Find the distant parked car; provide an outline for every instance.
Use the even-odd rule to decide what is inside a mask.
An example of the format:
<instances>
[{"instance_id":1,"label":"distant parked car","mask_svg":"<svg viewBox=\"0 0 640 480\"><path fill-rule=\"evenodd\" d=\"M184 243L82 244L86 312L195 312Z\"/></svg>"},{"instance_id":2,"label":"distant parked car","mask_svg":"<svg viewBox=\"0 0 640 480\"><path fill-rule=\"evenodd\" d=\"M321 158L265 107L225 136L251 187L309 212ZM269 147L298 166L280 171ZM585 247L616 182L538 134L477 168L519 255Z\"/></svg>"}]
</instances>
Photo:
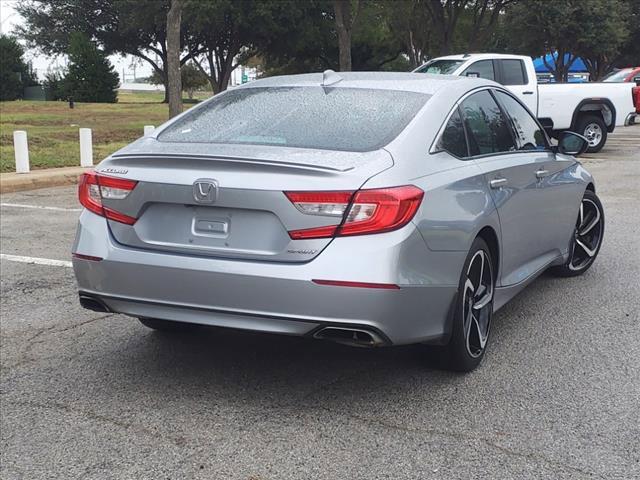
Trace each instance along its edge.
<instances>
[{"instance_id":1,"label":"distant parked car","mask_svg":"<svg viewBox=\"0 0 640 480\"><path fill-rule=\"evenodd\" d=\"M628 67L612 72L603 79L603 82L613 82L617 83L632 82L636 82L636 87L633 87L632 92L633 99L637 114L640 114L640 67Z\"/></svg>"},{"instance_id":2,"label":"distant parked car","mask_svg":"<svg viewBox=\"0 0 640 480\"><path fill-rule=\"evenodd\" d=\"M612 72L605 76L602 81L610 83L616 83L631 82L640 81L640 67L630 67L626 68L623 68Z\"/></svg>"},{"instance_id":3,"label":"distant parked car","mask_svg":"<svg viewBox=\"0 0 640 480\"><path fill-rule=\"evenodd\" d=\"M604 212L590 174L573 156L587 149L588 139L565 131L556 147L551 145L541 125L511 92L490 80L404 73L327 72L256 80L211 98L114 154L80 178L79 195L83 209L73 250L73 263L84 308L128 314L152 329L171 331L198 324L311 337L362 346L425 343L435 345L453 369L467 371L479 365L486 349L493 314L549 267L562 276L580 276L594 263L604 235Z\"/></svg>"}]
</instances>

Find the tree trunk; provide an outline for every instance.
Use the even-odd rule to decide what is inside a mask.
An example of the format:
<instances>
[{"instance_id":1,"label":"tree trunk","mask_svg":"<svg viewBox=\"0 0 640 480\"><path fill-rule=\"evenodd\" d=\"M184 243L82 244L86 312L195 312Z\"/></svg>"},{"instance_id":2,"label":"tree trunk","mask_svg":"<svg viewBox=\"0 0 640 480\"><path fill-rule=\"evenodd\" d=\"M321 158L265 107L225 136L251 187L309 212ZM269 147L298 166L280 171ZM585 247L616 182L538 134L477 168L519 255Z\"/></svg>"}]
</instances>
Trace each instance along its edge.
<instances>
[{"instance_id":1,"label":"tree trunk","mask_svg":"<svg viewBox=\"0 0 640 480\"><path fill-rule=\"evenodd\" d=\"M168 104L169 102L169 86L167 76L165 71L160 72L160 74L163 81L164 93L164 98L162 103Z\"/></svg>"},{"instance_id":2,"label":"tree trunk","mask_svg":"<svg viewBox=\"0 0 640 480\"><path fill-rule=\"evenodd\" d=\"M167 15L167 63L168 85L169 113L169 119L181 113L183 108L182 101L182 91L180 65L180 32L182 9L182 0L171 0L171 6Z\"/></svg>"},{"instance_id":3,"label":"tree trunk","mask_svg":"<svg viewBox=\"0 0 640 480\"><path fill-rule=\"evenodd\" d=\"M339 50L339 67L340 71L352 71L351 46L351 30L352 25L350 0L334 0L334 9Z\"/></svg>"}]
</instances>

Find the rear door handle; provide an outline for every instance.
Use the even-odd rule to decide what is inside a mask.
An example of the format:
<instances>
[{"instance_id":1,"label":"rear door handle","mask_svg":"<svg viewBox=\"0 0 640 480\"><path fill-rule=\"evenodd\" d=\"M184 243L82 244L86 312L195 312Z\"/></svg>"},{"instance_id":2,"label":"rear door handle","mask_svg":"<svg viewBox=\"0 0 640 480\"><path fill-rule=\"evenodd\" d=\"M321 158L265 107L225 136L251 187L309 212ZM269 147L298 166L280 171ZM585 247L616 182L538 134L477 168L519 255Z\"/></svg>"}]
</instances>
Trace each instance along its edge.
<instances>
[{"instance_id":1,"label":"rear door handle","mask_svg":"<svg viewBox=\"0 0 640 480\"><path fill-rule=\"evenodd\" d=\"M549 174L549 171L544 169L541 169L537 171L536 170L535 174L538 179L541 179L545 177Z\"/></svg>"},{"instance_id":2,"label":"rear door handle","mask_svg":"<svg viewBox=\"0 0 640 480\"><path fill-rule=\"evenodd\" d=\"M505 178L497 178L490 181L490 187L494 189L498 189L507 184L507 179Z\"/></svg>"},{"instance_id":3,"label":"rear door handle","mask_svg":"<svg viewBox=\"0 0 640 480\"><path fill-rule=\"evenodd\" d=\"M535 93L532 91L525 91L524 90L523 95L532 95Z\"/></svg>"}]
</instances>

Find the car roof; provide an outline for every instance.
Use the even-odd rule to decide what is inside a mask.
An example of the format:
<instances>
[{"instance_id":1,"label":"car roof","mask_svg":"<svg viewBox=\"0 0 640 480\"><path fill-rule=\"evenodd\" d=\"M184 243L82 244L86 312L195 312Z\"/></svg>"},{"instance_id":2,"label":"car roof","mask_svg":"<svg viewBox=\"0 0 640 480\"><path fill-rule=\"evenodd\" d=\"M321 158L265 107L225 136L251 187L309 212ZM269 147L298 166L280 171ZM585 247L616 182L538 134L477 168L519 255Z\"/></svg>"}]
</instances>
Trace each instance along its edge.
<instances>
[{"instance_id":1,"label":"car roof","mask_svg":"<svg viewBox=\"0 0 640 480\"><path fill-rule=\"evenodd\" d=\"M439 90L445 87L453 89L470 89L481 86L490 85L498 85L490 80L457 76L401 72L332 72L327 74L331 83L325 86L332 88L364 88L415 92L424 94L433 95ZM264 78L243 85L235 88L282 87L297 87L322 86L324 73L312 73L307 74L279 76Z\"/></svg>"}]
</instances>

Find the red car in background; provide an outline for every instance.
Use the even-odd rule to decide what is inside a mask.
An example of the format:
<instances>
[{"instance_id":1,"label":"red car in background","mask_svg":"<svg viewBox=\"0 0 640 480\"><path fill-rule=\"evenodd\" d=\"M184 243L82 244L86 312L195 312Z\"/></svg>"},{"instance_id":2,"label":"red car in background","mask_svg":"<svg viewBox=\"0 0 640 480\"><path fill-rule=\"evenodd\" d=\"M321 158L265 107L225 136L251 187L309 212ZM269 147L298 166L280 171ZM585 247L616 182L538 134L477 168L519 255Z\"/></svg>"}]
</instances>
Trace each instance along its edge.
<instances>
[{"instance_id":1,"label":"red car in background","mask_svg":"<svg viewBox=\"0 0 640 480\"><path fill-rule=\"evenodd\" d=\"M640 114L640 67L630 67L626 68L623 68L607 75L602 81L605 82L635 82L637 86L632 89L632 94L634 101L635 108L637 113Z\"/></svg>"}]
</instances>

